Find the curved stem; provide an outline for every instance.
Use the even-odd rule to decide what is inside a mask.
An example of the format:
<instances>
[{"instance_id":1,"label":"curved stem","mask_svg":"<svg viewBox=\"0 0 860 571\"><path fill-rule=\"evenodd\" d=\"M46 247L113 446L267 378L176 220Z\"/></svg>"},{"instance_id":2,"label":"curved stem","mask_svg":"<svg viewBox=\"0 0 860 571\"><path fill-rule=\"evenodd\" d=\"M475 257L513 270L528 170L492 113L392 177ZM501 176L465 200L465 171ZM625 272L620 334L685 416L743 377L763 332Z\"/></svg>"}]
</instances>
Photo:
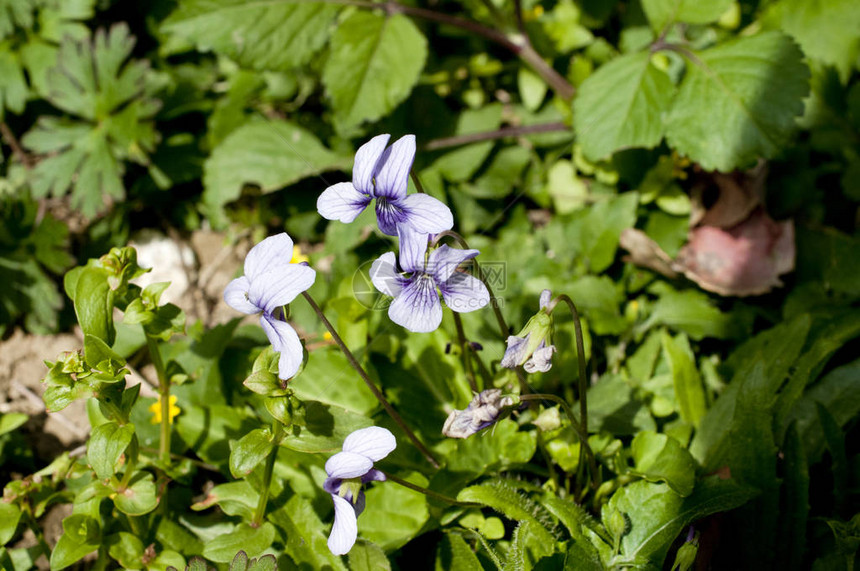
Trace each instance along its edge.
<instances>
[{"instance_id":1,"label":"curved stem","mask_svg":"<svg viewBox=\"0 0 860 571\"><path fill-rule=\"evenodd\" d=\"M250 525L257 528L262 522L265 515L276 458L280 448L279 444L283 433L283 427L280 421L274 418L272 428L272 448L267 458L264 474L264 478L259 500Z\"/></svg>"},{"instance_id":2,"label":"curved stem","mask_svg":"<svg viewBox=\"0 0 860 571\"><path fill-rule=\"evenodd\" d=\"M170 388L169 382L166 376L165 368L156 339L149 335L145 335L148 349L152 363L156 371L158 382L158 390L160 397L161 420L160 427L159 456L160 460L165 466L169 466L171 462L170 453L170 442L171 438L170 423L170 408L169 404Z\"/></svg>"},{"instance_id":3,"label":"curved stem","mask_svg":"<svg viewBox=\"0 0 860 571\"><path fill-rule=\"evenodd\" d=\"M440 465L433 455L408 426L369 377L364 369L343 341L319 306L307 292L303 292L302 294L324 325L353 368L359 375L392 419L396 422L422 454L434 468L438 469Z\"/></svg>"},{"instance_id":4,"label":"curved stem","mask_svg":"<svg viewBox=\"0 0 860 571\"><path fill-rule=\"evenodd\" d=\"M426 194L424 189L417 174L416 174L414 170L410 170L410 176L412 180L415 185L417 192L422 194Z\"/></svg>"},{"instance_id":5,"label":"curved stem","mask_svg":"<svg viewBox=\"0 0 860 571\"><path fill-rule=\"evenodd\" d=\"M589 446L587 432L583 431L582 427L575 417L571 408L565 400L553 394L549 394L533 393L535 394L520 395L520 400L531 401L549 400L558 404L562 407L579 439L581 444L580 451L584 451L586 457L592 474L592 486L596 488L597 468L596 462L592 451Z\"/></svg>"},{"instance_id":6,"label":"curved stem","mask_svg":"<svg viewBox=\"0 0 860 571\"><path fill-rule=\"evenodd\" d=\"M461 317L458 312L452 312L457 332L458 340L460 347L464 368L472 393L478 393L479 391L476 381L468 348Z\"/></svg>"},{"instance_id":7,"label":"curved stem","mask_svg":"<svg viewBox=\"0 0 860 571\"><path fill-rule=\"evenodd\" d=\"M482 505L474 502L463 502L412 483L386 472L381 472L385 475L386 479L405 487L423 494L429 497L454 505L465 507L483 507Z\"/></svg>"},{"instance_id":8,"label":"curved stem","mask_svg":"<svg viewBox=\"0 0 860 571\"><path fill-rule=\"evenodd\" d=\"M580 318L576 307L570 297L562 293L549 303L547 307L547 313L551 315L558 302L562 301L566 303L572 315L575 329L575 339L577 352L579 372L579 378L578 387L580 407L580 413L583 429L587 432L588 428L587 405L587 379L584 344Z\"/></svg>"}]
</instances>

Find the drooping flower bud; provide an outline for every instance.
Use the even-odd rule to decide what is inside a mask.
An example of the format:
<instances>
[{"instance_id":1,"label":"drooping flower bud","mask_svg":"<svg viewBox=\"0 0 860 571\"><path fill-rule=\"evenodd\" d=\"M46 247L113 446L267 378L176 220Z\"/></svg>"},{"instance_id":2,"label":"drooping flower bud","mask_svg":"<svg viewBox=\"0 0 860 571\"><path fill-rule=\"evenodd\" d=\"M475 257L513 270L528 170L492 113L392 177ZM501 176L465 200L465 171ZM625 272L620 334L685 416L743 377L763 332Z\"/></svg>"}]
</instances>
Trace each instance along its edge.
<instances>
[{"instance_id":1,"label":"drooping flower bud","mask_svg":"<svg viewBox=\"0 0 860 571\"><path fill-rule=\"evenodd\" d=\"M453 438L466 438L498 421L505 407L513 406L515 402L511 396L502 396L501 389L488 389L474 396L466 410L455 410L450 413L442 429L443 435Z\"/></svg>"},{"instance_id":2,"label":"drooping flower bud","mask_svg":"<svg viewBox=\"0 0 860 571\"><path fill-rule=\"evenodd\" d=\"M523 366L528 373L549 371L551 367L551 358L556 349L550 342L553 325L552 316L545 310L552 297L550 290L544 290L540 297L540 310L527 323L517 336L509 336L507 340L507 348L501 362L501 367L512 368Z\"/></svg>"}]
</instances>

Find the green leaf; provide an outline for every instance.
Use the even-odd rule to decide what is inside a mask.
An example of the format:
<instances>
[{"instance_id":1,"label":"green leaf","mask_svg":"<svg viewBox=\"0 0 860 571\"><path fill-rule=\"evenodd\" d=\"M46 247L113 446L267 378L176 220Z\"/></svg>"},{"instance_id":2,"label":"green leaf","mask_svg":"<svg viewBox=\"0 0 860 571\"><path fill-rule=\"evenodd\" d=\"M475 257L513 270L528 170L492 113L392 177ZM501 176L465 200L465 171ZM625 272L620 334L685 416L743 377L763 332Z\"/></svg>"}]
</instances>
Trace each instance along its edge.
<instances>
[{"instance_id":1,"label":"green leaf","mask_svg":"<svg viewBox=\"0 0 860 571\"><path fill-rule=\"evenodd\" d=\"M0 502L0 546L7 544L14 536L19 522L22 515L20 508L15 503L10 503Z\"/></svg>"},{"instance_id":2,"label":"green leaf","mask_svg":"<svg viewBox=\"0 0 860 571\"><path fill-rule=\"evenodd\" d=\"M5 39L14 33L17 28L30 29L33 25L35 20L35 16L34 12L37 4L34 0L4 0L0 2L0 39Z\"/></svg>"},{"instance_id":3,"label":"green leaf","mask_svg":"<svg viewBox=\"0 0 860 571\"><path fill-rule=\"evenodd\" d=\"M142 540L135 535L125 532L121 532L106 537L105 542L108 547L108 553L112 557L125 569L139 569L144 567L142 560L145 548Z\"/></svg>"},{"instance_id":4,"label":"green leaf","mask_svg":"<svg viewBox=\"0 0 860 571\"><path fill-rule=\"evenodd\" d=\"M290 383L290 387L294 390L297 397L304 401L312 400L340 407L357 414L366 414L378 408L378 403L358 375L354 373L342 352L335 348L326 348L315 351L307 363L301 375Z\"/></svg>"},{"instance_id":5,"label":"green leaf","mask_svg":"<svg viewBox=\"0 0 860 571\"><path fill-rule=\"evenodd\" d=\"M810 73L802 60L803 54L790 38L778 32L764 32L754 36L736 38L710 49L690 55L686 74L667 119L666 134L669 144L680 153L699 163L707 170L728 171L753 164L757 159L774 157L788 142L796 127L796 117L803 112L803 98L808 94Z\"/></svg>"},{"instance_id":6,"label":"green leaf","mask_svg":"<svg viewBox=\"0 0 860 571\"><path fill-rule=\"evenodd\" d=\"M784 456L784 477L783 481L785 501L780 511L780 528L779 537L786 539L777 555L776 567L782 569L801 569L806 544L807 526L809 511L809 470L806 456L801 439L798 433L796 424L792 423L788 428L782 449Z\"/></svg>"},{"instance_id":7,"label":"green leaf","mask_svg":"<svg viewBox=\"0 0 860 571\"><path fill-rule=\"evenodd\" d=\"M156 487L152 474L147 472L140 471L133 475L128 486L124 490L118 491L113 497L114 504L119 510L127 515L136 516L148 513L155 509L159 502L156 492Z\"/></svg>"},{"instance_id":8,"label":"green leaf","mask_svg":"<svg viewBox=\"0 0 860 571\"><path fill-rule=\"evenodd\" d=\"M377 544L384 550L389 551L399 548L416 536L426 524L430 516L428 506L427 496L399 485L377 485L365 492L367 509L358 520L358 531L360 536ZM427 480L418 473L401 477L420 486L426 486Z\"/></svg>"},{"instance_id":9,"label":"green leaf","mask_svg":"<svg viewBox=\"0 0 860 571\"><path fill-rule=\"evenodd\" d=\"M217 221L222 221L222 209L225 204L240 197L243 186L247 184L257 185L265 193L272 192L307 177L326 171L345 167L350 160L325 148L312 133L287 121L253 119L234 131L217 146L205 163L203 179L204 186L203 199L206 212Z\"/></svg>"},{"instance_id":10,"label":"green leaf","mask_svg":"<svg viewBox=\"0 0 860 571\"><path fill-rule=\"evenodd\" d=\"M608 513L615 509L624 514L630 523L628 532L621 538L621 554L614 562L621 568L625 563L645 560L660 567L672 542L687 525L708 515L733 509L745 503L755 495L755 491L738 485L731 480L722 480L712 477L698 483L693 494L686 498L681 497L665 484L654 484L643 481L635 482L622 488L611 497L603 513Z\"/></svg>"},{"instance_id":11,"label":"green leaf","mask_svg":"<svg viewBox=\"0 0 860 571\"><path fill-rule=\"evenodd\" d=\"M660 434L650 431L644 431L637 434L631 445L631 451L635 466L632 473L640 476L650 482L666 482L672 490L682 497L689 496L694 490L696 463L688 451L679 444L677 440L664 434Z\"/></svg>"},{"instance_id":12,"label":"green leaf","mask_svg":"<svg viewBox=\"0 0 860 571\"><path fill-rule=\"evenodd\" d=\"M293 0L277 0L249 3L244 0L182 0L163 25L163 29L191 41L202 51L213 51L227 56L245 67L260 70L290 71L294 68L307 64L328 41L329 31L340 6L323 2L297 2Z\"/></svg>"},{"instance_id":13,"label":"green leaf","mask_svg":"<svg viewBox=\"0 0 860 571\"><path fill-rule=\"evenodd\" d=\"M52 570L64 569L98 548L101 544L101 528L98 521L94 518L83 514L74 514L65 518L62 523L64 533L59 539L50 556L50 566Z\"/></svg>"},{"instance_id":14,"label":"green leaf","mask_svg":"<svg viewBox=\"0 0 860 571\"><path fill-rule=\"evenodd\" d=\"M88 366L93 369L99 369L100 365L117 369L125 365L125 359L116 353L100 338L94 335L89 334L85 334L84 339L84 351L85 361ZM109 365L104 365L106 361Z\"/></svg>"},{"instance_id":15,"label":"green leaf","mask_svg":"<svg viewBox=\"0 0 860 571\"><path fill-rule=\"evenodd\" d=\"M4 116L7 109L17 114L22 113L29 93L20 58L16 52L5 42L0 45L0 120Z\"/></svg>"},{"instance_id":16,"label":"green leaf","mask_svg":"<svg viewBox=\"0 0 860 571\"><path fill-rule=\"evenodd\" d=\"M29 417L27 414L13 412L11 413L0 414L0 435L8 433L26 423Z\"/></svg>"},{"instance_id":17,"label":"green leaf","mask_svg":"<svg viewBox=\"0 0 860 571\"><path fill-rule=\"evenodd\" d=\"M109 345L113 343L115 332L112 315L114 298L114 294L108 283L109 273L104 269L92 267L86 267L79 272L66 274L76 278L72 297L78 321L85 335L91 335L100 339Z\"/></svg>"},{"instance_id":18,"label":"green leaf","mask_svg":"<svg viewBox=\"0 0 860 571\"><path fill-rule=\"evenodd\" d=\"M87 457L89 463L95 471L99 479L104 479L108 478L116 473L115 467L121 456L132 440L134 433L134 426L130 424L120 426L114 422L108 422L98 426L92 431L87 450Z\"/></svg>"},{"instance_id":19,"label":"green leaf","mask_svg":"<svg viewBox=\"0 0 860 571\"><path fill-rule=\"evenodd\" d=\"M351 571L391 571L391 565L383 550L375 544L365 541L358 541L349 552L348 557L349 567Z\"/></svg>"},{"instance_id":20,"label":"green leaf","mask_svg":"<svg viewBox=\"0 0 860 571\"><path fill-rule=\"evenodd\" d=\"M536 450L536 436L534 432L520 432L516 423L508 418L496 423L492 430L485 434L457 441L457 449L449 455L448 468L451 472L462 472L470 474L484 474L499 471L516 464L524 464L530 461Z\"/></svg>"},{"instance_id":21,"label":"green leaf","mask_svg":"<svg viewBox=\"0 0 860 571\"><path fill-rule=\"evenodd\" d=\"M354 431L372 425L373 421L365 416L333 405L328 405L314 401L305 401L304 419L305 423L298 434L289 437L282 441L282 446L296 451L310 453L332 453L340 450L345 438Z\"/></svg>"},{"instance_id":22,"label":"green leaf","mask_svg":"<svg viewBox=\"0 0 860 571\"><path fill-rule=\"evenodd\" d=\"M270 547L275 539L276 531L274 526L270 522L264 522L258 529L244 523L239 524L232 532L218 537L209 542L204 546L203 555L206 559L219 563L226 563L232 561L238 551L242 550L254 557L258 556Z\"/></svg>"},{"instance_id":23,"label":"green leaf","mask_svg":"<svg viewBox=\"0 0 860 571\"><path fill-rule=\"evenodd\" d=\"M298 495L293 495L282 508L270 513L267 517L284 531L286 538L285 550L297 566L301 568L342 570L346 569L340 557L334 556L327 547L328 525L322 522L308 499Z\"/></svg>"},{"instance_id":24,"label":"green leaf","mask_svg":"<svg viewBox=\"0 0 860 571\"><path fill-rule=\"evenodd\" d=\"M463 146L463 147L446 153L435 161L430 168L439 172L447 180L453 182L460 182L470 179L488 157L494 145L493 141L484 141ZM498 104L491 104L476 110L465 110L458 118L454 135L465 135L497 129L501 124L502 106Z\"/></svg>"},{"instance_id":25,"label":"green leaf","mask_svg":"<svg viewBox=\"0 0 860 571\"><path fill-rule=\"evenodd\" d=\"M198 511L207 509L217 504L225 514L250 519L254 514L260 495L248 481L244 479L243 480L216 485L208 493L205 499L191 505L191 510Z\"/></svg>"},{"instance_id":26,"label":"green leaf","mask_svg":"<svg viewBox=\"0 0 860 571\"><path fill-rule=\"evenodd\" d=\"M697 0L642 0L642 7L648 19L655 31L660 32L668 25L675 22L681 22L693 24L705 24L718 20L732 4L732 0L711 0L704 2Z\"/></svg>"},{"instance_id":27,"label":"green leaf","mask_svg":"<svg viewBox=\"0 0 860 571\"><path fill-rule=\"evenodd\" d=\"M843 82L847 82L860 54L860 40L856 31L860 26L860 10L853 0L786 0L775 5L774 9L783 29L798 41L807 57L819 60L826 64L835 66Z\"/></svg>"},{"instance_id":28,"label":"green leaf","mask_svg":"<svg viewBox=\"0 0 860 571\"><path fill-rule=\"evenodd\" d=\"M694 355L687 338L684 334L680 334L673 339L665 330L662 336L662 344L672 373L675 396L678 403L678 409L683 420L697 427L707 410L706 406L704 389L701 378L697 369Z\"/></svg>"},{"instance_id":29,"label":"green leaf","mask_svg":"<svg viewBox=\"0 0 860 571\"><path fill-rule=\"evenodd\" d=\"M256 429L244 435L239 441L230 441L231 450L229 462L230 471L234 478L240 478L246 476L262 463L272 449L271 433L269 429Z\"/></svg>"},{"instance_id":30,"label":"green leaf","mask_svg":"<svg viewBox=\"0 0 860 571\"><path fill-rule=\"evenodd\" d=\"M36 152L46 156L32 169L32 187L35 196L62 195L72 188L72 205L90 217L104 209L111 199L121 200L125 194L122 179L125 158L146 164L147 154L153 150L158 137L151 120L160 104L144 96L146 64L136 61L124 65L135 44L126 24L116 24L107 32L98 29L92 40L76 40L71 36L64 37L57 56L57 67L48 71L45 97L55 106L81 119L75 121L42 115L35 128L22 137L22 144Z\"/></svg>"},{"instance_id":31,"label":"green leaf","mask_svg":"<svg viewBox=\"0 0 860 571\"><path fill-rule=\"evenodd\" d=\"M259 422L247 410L226 406L219 405L205 408L189 406L177 419L176 424L177 431L181 437L195 452L204 461L218 465L226 470L229 465L230 450L229 443L230 439L237 439L259 426Z\"/></svg>"},{"instance_id":32,"label":"green leaf","mask_svg":"<svg viewBox=\"0 0 860 571\"><path fill-rule=\"evenodd\" d=\"M521 522L529 522L535 524L534 533L539 536L541 542L550 544L554 543L554 538L542 523L537 519L536 515L540 509L537 504L505 480L497 479L487 484L481 484L464 488L457 496L458 501L475 502L491 508L513 520Z\"/></svg>"},{"instance_id":33,"label":"green leaf","mask_svg":"<svg viewBox=\"0 0 860 571\"><path fill-rule=\"evenodd\" d=\"M722 312L713 305L707 295L701 292L693 290L678 291L666 290L652 307L652 311L645 323L641 325L642 330L658 325L665 325L671 328L685 333L695 340L711 337L719 339L724 339L740 337L744 328L736 316Z\"/></svg>"},{"instance_id":34,"label":"green leaf","mask_svg":"<svg viewBox=\"0 0 860 571\"><path fill-rule=\"evenodd\" d=\"M365 121L373 121L389 113L409 95L415 85L422 70L427 56L427 41L417 27L403 14L387 16L368 11L357 11L339 25L331 40L331 52L323 70L322 81L331 100L335 115L335 124L342 130L354 127Z\"/></svg>"},{"instance_id":35,"label":"green leaf","mask_svg":"<svg viewBox=\"0 0 860 571\"><path fill-rule=\"evenodd\" d=\"M649 51L621 56L604 65L583 82L573 104L574 128L586 157L594 161L604 159L618 150L633 147L653 148L661 141L664 132L663 117L668 110L673 96L674 88L667 74L651 64Z\"/></svg>"}]
</instances>

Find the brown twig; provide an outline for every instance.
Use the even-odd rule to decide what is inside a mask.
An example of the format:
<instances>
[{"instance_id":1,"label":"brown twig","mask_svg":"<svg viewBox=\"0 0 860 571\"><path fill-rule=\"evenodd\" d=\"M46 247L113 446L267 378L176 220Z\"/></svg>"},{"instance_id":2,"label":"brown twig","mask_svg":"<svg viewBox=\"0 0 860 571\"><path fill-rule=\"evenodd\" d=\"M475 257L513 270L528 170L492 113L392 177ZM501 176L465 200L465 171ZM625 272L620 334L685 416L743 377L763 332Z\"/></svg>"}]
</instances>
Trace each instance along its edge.
<instances>
[{"instance_id":1,"label":"brown twig","mask_svg":"<svg viewBox=\"0 0 860 571\"><path fill-rule=\"evenodd\" d=\"M5 143L10 147L14 156L18 158L27 169L32 169L36 161L25 151L16 137L6 122L0 122L0 135Z\"/></svg>"},{"instance_id":2,"label":"brown twig","mask_svg":"<svg viewBox=\"0 0 860 571\"><path fill-rule=\"evenodd\" d=\"M507 137L521 136L525 135L570 130L569 126L561 122L549 122L540 124L502 128L491 131L481 132L436 139L432 140L422 147L425 151L431 151L484 141L495 140Z\"/></svg>"}]
</instances>

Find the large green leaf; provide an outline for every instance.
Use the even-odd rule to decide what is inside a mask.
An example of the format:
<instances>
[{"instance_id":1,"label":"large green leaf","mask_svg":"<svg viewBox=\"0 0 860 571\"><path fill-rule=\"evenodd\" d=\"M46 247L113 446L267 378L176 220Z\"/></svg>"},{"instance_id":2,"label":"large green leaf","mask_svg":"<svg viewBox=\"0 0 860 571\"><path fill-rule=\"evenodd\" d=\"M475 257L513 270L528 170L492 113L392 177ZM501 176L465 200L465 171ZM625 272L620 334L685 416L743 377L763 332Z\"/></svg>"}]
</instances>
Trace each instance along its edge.
<instances>
[{"instance_id":1,"label":"large green leaf","mask_svg":"<svg viewBox=\"0 0 860 571\"><path fill-rule=\"evenodd\" d=\"M309 501L302 496L294 495L286 503L283 507L271 513L268 517L285 532L286 536L285 550L299 568L341 570L345 569L340 557L332 555L326 544L328 532L327 525L322 522Z\"/></svg>"},{"instance_id":2,"label":"large green leaf","mask_svg":"<svg viewBox=\"0 0 860 571\"><path fill-rule=\"evenodd\" d=\"M204 546L203 555L208 559L220 563L231 562L239 550L243 550L252 557L256 557L271 547L276 534L276 529L271 523L265 522L256 528L244 523L239 524L232 532L218 536Z\"/></svg>"},{"instance_id":3,"label":"large green leaf","mask_svg":"<svg viewBox=\"0 0 860 571\"><path fill-rule=\"evenodd\" d=\"M427 56L427 42L423 35L409 19L402 15L385 16L367 11L358 11L340 24L332 39L330 56L323 71L322 80L334 108L336 125L343 129L354 127L365 121L375 120L390 112L409 95L417 81Z\"/></svg>"},{"instance_id":4,"label":"large green leaf","mask_svg":"<svg viewBox=\"0 0 860 571\"><path fill-rule=\"evenodd\" d=\"M737 38L707 50L689 54L687 72L667 119L666 134L670 146L710 170L728 171L753 164L759 157L770 158L778 154L796 128L795 118L803 112L803 99L808 93L809 72L802 60L803 54L790 38L779 32L765 32L754 36Z\"/></svg>"},{"instance_id":5,"label":"large green leaf","mask_svg":"<svg viewBox=\"0 0 860 571\"><path fill-rule=\"evenodd\" d=\"M300 2L293 0L184 0L165 22L164 29L193 42L202 51L211 51L228 56L246 67L261 70L275 70L286 71L305 64L325 45L335 16L341 6L323 2Z\"/></svg>"},{"instance_id":6,"label":"large green leaf","mask_svg":"<svg viewBox=\"0 0 860 571\"><path fill-rule=\"evenodd\" d=\"M206 211L217 222L223 222L222 208L227 203L240 197L243 185L250 184L259 186L263 192L272 192L307 177L338 168L346 168L349 164L349 158L335 153L325 148L313 134L297 125L281 120L253 119L233 132L215 149L205 163L203 180L204 184L203 200ZM319 182L321 190L326 186L323 180Z\"/></svg>"},{"instance_id":7,"label":"large green leaf","mask_svg":"<svg viewBox=\"0 0 860 571\"><path fill-rule=\"evenodd\" d=\"M127 425L120 426L114 422L107 422L96 427L93 431L87 447L87 458L99 479L105 479L115 474L115 466L120 457L131 442L134 434L134 425Z\"/></svg>"},{"instance_id":8,"label":"large green leaf","mask_svg":"<svg viewBox=\"0 0 860 571\"><path fill-rule=\"evenodd\" d=\"M429 518L427 496L396 484L390 483L382 485L377 485L366 491L366 510L358 520L359 535L377 544L385 550L393 550L405 544L418 534ZM418 486L426 486L427 482L425 478L417 473L405 478Z\"/></svg>"},{"instance_id":9,"label":"large green leaf","mask_svg":"<svg viewBox=\"0 0 860 571\"><path fill-rule=\"evenodd\" d=\"M621 149L632 147L652 148L661 142L664 133L663 118L671 102L674 89L668 75L650 63L651 53L644 52L624 55L602 66L583 83L574 102L574 128L586 157L592 160L602 159Z\"/></svg>"},{"instance_id":10,"label":"large green leaf","mask_svg":"<svg viewBox=\"0 0 860 571\"><path fill-rule=\"evenodd\" d=\"M681 334L673 338L664 330L662 337L662 345L672 373L675 396L678 403L678 409L683 420L697 427L706 412L705 394L700 375L696 367L695 357L686 336Z\"/></svg>"},{"instance_id":11,"label":"large green leaf","mask_svg":"<svg viewBox=\"0 0 860 571\"><path fill-rule=\"evenodd\" d=\"M689 496L692 492L694 487L696 465L695 461L686 449L682 448L678 441L664 434L660 434L650 431L644 431L637 434L632 443L631 448L632 455L635 465L633 472L651 482L665 481L674 492L683 497Z\"/></svg>"}]
</instances>

